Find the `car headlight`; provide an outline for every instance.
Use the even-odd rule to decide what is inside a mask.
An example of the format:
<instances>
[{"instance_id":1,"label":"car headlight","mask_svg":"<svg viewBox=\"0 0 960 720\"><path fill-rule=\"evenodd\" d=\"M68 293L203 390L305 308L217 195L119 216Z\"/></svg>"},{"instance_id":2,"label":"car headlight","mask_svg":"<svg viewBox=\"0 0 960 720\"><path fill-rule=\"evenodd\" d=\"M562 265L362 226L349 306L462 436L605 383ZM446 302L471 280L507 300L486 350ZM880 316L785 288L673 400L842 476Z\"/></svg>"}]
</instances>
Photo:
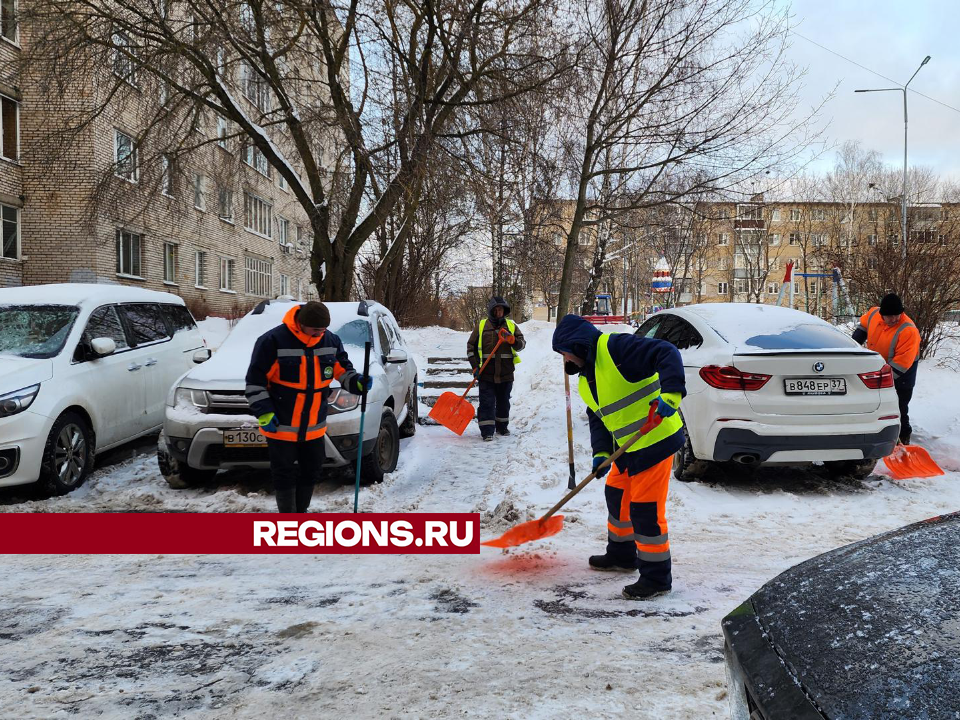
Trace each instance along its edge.
<instances>
[{"instance_id":1,"label":"car headlight","mask_svg":"<svg viewBox=\"0 0 960 720\"><path fill-rule=\"evenodd\" d=\"M333 413L350 411L358 407L361 398L341 388L332 390L328 398L328 411Z\"/></svg>"},{"instance_id":2,"label":"car headlight","mask_svg":"<svg viewBox=\"0 0 960 720\"><path fill-rule=\"evenodd\" d=\"M37 395L40 387L40 383L9 393L0 395L0 417L8 417L19 413L30 407Z\"/></svg>"},{"instance_id":3,"label":"car headlight","mask_svg":"<svg viewBox=\"0 0 960 720\"><path fill-rule=\"evenodd\" d=\"M191 405L202 408L209 407L209 397L206 391L186 388L177 388L174 395L174 406L187 405Z\"/></svg>"}]
</instances>

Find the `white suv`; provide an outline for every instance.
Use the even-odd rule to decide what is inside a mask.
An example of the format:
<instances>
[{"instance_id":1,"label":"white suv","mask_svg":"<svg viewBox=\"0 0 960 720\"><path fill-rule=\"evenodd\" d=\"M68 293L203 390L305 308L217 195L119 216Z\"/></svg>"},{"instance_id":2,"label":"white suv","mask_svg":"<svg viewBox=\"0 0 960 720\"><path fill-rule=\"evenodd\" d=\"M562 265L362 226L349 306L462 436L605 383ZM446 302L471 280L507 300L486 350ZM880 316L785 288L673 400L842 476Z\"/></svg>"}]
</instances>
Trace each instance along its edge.
<instances>
[{"instance_id":1,"label":"white suv","mask_svg":"<svg viewBox=\"0 0 960 720\"><path fill-rule=\"evenodd\" d=\"M169 392L158 452L159 467L171 487L182 488L202 483L212 478L219 469L237 467L269 468L266 443L244 397L245 377L255 343L262 334L282 323L284 315L296 301L281 299L263 302L239 321L210 361L184 375ZM368 481L379 482L385 474L395 470L400 450L399 438L415 434L418 414L417 368L404 343L392 313L377 302L326 302L331 314L330 331L339 336L357 372L363 371L364 341L372 337L370 372L374 382L368 396L362 451L361 471ZM335 380L328 391L327 431L325 437L326 467L344 467L353 463L357 457L360 419L359 397L343 390Z\"/></svg>"},{"instance_id":2,"label":"white suv","mask_svg":"<svg viewBox=\"0 0 960 720\"><path fill-rule=\"evenodd\" d=\"M210 356L202 337L182 299L174 295L117 285L95 284L55 284L0 289L0 487L40 482L47 494L63 494L80 486L93 466L95 454L160 429L163 417L163 404L169 388L185 370Z\"/></svg>"},{"instance_id":3,"label":"white suv","mask_svg":"<svg viewBox=\"0 0 960 720\"><path fill-rule=\"evenodd\" d=\"M852 338L818 317L785 307L746 303L706 303L659 311L642 324L635 335L666 340L678 348L684 364L687 394L679 407L685 423L686 444L675 456L674 473L679 480L701 477L711 462L729 462L745 466L765 464L802 464L820 462L833 474L864 477L871 473L878 459L889 454L898 442L899 412L891 369L878 354L859 346Z\"/></svg>"}]
</instances>

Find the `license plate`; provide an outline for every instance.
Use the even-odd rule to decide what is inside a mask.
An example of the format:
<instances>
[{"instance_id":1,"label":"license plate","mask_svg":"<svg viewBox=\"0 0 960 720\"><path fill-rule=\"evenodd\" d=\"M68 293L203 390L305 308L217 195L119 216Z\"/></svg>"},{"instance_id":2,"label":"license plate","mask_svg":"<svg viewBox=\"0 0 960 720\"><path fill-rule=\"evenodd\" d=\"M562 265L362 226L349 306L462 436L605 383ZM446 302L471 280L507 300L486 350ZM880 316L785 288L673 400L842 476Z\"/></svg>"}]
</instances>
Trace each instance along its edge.
<instances>
[{"instance_id":1,"label":"license plate","mask_svg":"<svg viewBox=\"0 0 960 720\"><path fill-rule=\"evenodd\" d=\"M846 394L846 382L844 378L792 378L784 380L786 395L842 395Z\"/></svg>"},{"instance_id":2,"label":"license plate","mask_svg":"<svg viewBox=\"0 0 960 720\"><path fill-rule=\"evenodd\" d=\"M248 429L226 430L223 433L223 445L226 447L266 447L266 439L261 433L258 428Z\"/></svg>"}]
</instances>

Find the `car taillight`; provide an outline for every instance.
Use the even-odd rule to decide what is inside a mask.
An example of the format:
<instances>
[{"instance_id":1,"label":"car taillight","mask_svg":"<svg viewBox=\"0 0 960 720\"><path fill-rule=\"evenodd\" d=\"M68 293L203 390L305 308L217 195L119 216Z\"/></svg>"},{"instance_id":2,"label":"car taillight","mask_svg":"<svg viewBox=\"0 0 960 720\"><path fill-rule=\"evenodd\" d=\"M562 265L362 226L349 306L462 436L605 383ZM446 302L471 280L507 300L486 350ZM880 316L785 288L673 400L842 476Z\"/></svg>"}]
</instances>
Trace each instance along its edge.
<instances>
[{"instance_id":1,"label":"car taillight","mask_svg":"<svg viewBox=\"0 0 960 720\"><path fill-rule=\"evenodd\" d=\"M753 391L758 390L764 386L771 377L771 375L755 373L745 373L732 366L721 366L712 365L701 368L699 373L702 379L710 386L719 389Z\"/></svg>"},{"instance_id":2,"label":"car taillight","mask_svg":"<svg viewBox=\"0 0 960 720\"><path fill-rule=\"evenodd\" d=\"M867 387L871 389L879 389L894 387L894 379L892 369L890 365L884 364L881 370L857 374Z\"/></svg>"}]
</instances>

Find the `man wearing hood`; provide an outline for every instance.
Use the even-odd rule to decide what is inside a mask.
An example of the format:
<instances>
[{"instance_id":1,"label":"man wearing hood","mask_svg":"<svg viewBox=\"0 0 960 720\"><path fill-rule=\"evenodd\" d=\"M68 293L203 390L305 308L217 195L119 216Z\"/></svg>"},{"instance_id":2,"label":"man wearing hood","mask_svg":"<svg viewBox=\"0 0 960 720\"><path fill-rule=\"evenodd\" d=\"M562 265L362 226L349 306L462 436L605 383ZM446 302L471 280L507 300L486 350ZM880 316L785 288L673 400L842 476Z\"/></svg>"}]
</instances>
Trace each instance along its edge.
<instances>
[{"instance_id":1,"label":"man wearing hood","mask_svg":"<svg viewBox=\"0 0 960 720\"><path fill-rule=\"evenodd\" d=\"M303 305L295 305L285 314L282 324L264 333L256 342L247 373L245 395L253 415L257 418L262 433L266 438L278 509L280 513L306 512L324 461L328 387L335 378L342 388L353 394L361 394L372 385L371 379L355 371L339 337L328 330L331 314L322 302L311 301Z\"/></svg>"},{"instance_id":2,"label":"man wearing hood","mask_svg":"<svg viewBox=\"0 0 960 720\"><path fill-rule=\"evenodd\" d=\"M606 483L605 494L608 511L608 541L605 555L590 556L589 565L595 570L628 572L639 570L639 581L622 589L625 599L642 600L669 592L672 586L671 560L665 509L673 456L683 445L682 421L677 409L685 392L684 370L678 349L666 342L623 333L605 334L579 316L567 315L560 321L553 335L553 350L563 355L567 374L579 374L579 393L587 406L595 470L623 443L646 423L651 404L661 419L660 424L635 443L613 464Z\"/></svg>"},{"instance_id":3,"label":"man wearing hood","mask_svg":"<svg viewBox=\"0 0 960 720\"><path fill-rule=\"evenodd\" d=\"M525 340L520 330L508 316L511 310L510 306L502 297L493 296L488 304L488 314L473 331L467 342L467 352L474 376L478 381L479 400L478 421L482 438L486 441L493 441L494 431L503 436L509 435L509 421L510 399L514 377L514 365L521 361L517 353L525 347ZM483 372L478 372L484 361L493 351L500 337L504 339L495 356L491 358Z\"/></svg>"}]
</instances>

